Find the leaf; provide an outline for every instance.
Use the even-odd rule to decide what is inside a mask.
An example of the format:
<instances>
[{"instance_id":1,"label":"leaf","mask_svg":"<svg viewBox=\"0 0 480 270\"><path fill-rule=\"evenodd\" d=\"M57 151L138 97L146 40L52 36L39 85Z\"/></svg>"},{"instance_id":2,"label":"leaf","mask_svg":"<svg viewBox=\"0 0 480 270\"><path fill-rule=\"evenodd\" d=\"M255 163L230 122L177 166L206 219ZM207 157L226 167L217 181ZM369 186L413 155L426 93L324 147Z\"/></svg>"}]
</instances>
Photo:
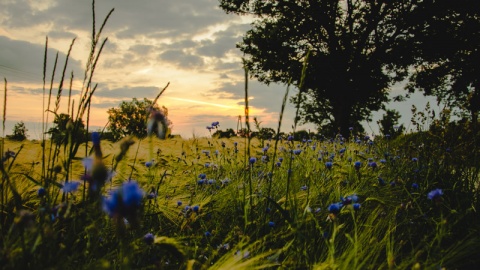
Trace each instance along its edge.
<instances>
[{"instance_id":1,"label":"leaf","mask_svg":"<svg viewBox=\"0 0 480 270\"><path fill-rule=\"evenodd\" d=\"M269 197L265 197L269 202L273 204L273 206L279 210L285 220L292 225L294 224L293 220L290 216L287 210L286 210L275 201L271 198Z\"/></svg>"}]
</instances>

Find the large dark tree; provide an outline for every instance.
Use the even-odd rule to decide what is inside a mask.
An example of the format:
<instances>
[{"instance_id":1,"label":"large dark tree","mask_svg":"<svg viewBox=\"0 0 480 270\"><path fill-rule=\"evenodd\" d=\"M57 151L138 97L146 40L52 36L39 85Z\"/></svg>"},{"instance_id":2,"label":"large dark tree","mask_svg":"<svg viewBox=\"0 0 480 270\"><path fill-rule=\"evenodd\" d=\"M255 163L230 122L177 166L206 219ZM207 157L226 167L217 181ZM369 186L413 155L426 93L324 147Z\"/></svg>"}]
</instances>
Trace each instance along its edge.
<instances>
[{"instance_id":1,"label":"large dark tree","mask_svg":"<svg viewBox=\"0 0 480 270\"><path fill-rule=\"evenodd\" d=\"M440 101L450 107L459 109L463 116L469 115L476 123L480 109L480 2L476 0L461 0L457 1L445 0L425 0L425 7L417 10L417 15L412 17L410 21L414 26L411 31L415 33L415 46L412 51L416 56L417 61L415 70L412 74L410 83L408 87L410 91L421 90L427 95L434 95Z\"/></svg>"},{"instance_id":2,"label":"large dark tree","mask_svg":"<svg viewBox=\"0 0 480 270\"><path fill-rule=\"evenodd\" d=\"M247 58L246 63L253 76L265 83L276 82L287 83L291 78L294 84L298 85L301 77L302 64L308 50L310 53L300 114L302 121L314 123L320 127L328 126L347 135L349 126L357 126L360 121L369 119L371 112L381 109L388 100L389 87L394 83L405 78L408 64L412 61L411 55L402 53L405 41L409 39L407 20L412 11L416 10L419 0L400 1L374 0L320 0L290 1L220 0L220 6L228 13L244 15L249 14L254 16L255 21L238 46Z\"/></svg>"}]
</instances>

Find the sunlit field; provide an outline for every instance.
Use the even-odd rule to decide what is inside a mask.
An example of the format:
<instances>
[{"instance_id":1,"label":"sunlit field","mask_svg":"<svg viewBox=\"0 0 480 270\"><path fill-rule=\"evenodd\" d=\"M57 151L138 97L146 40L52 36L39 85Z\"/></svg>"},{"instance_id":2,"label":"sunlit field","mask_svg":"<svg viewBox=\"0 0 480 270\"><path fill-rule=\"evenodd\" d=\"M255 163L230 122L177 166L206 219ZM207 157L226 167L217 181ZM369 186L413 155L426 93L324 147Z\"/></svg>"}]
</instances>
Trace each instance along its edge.
<instances>
[{"instance_id":1,"label":"sunlit field","mask_svg":"<svg viewBox=\"0 0 480 270\"><path fill-rule=\"evenodd\" d=\"M116 143L101 141L102 156L78 154L71 163L73 170L65 183L66 174L61 165L65 158L61 153L56 156L52 172L44 172L49 178L42 177L41 142L5 142L5 149L12 151L11 157L4 160L2 194L2 265L6 268L40 267L79 268L235 268L338 268L342 269L415 268L459 268L473 266L479 260L475 256L478 245L478 166L474 161L475 153L466 150L474 146L461 140L450 141L428 131L394 139L379 137L373 139L355 136L350 141L343 138L306 138L300 141L287 140L252 140L249 147L246 138L225 139L207 138L184 140L180 139L160 140L154 138L126 140ZM93 191L91 186L104 172L107 176L104 185ZM116 159L128 147L121 160ZM87 154L92 148L91 141L87 147Z\"/></svg>"},{"instance_id":2,"label":"sunlit field","mask_svg":"<svg viewBox=\"0 0 480 270\"><path fill-rule=\"evenodd\" d=\"M67 88L52 92L47 81L44 92L49 104L44 115L58 115L59 107L67 105L72 117L64 129L55 134L46 130L43 139L18 141L1 138L0 229L0 269L471 269L480 264L479 141L478 124L467 121L450 122L450 111L444 111L436 118L429 109L415 111L408 132L371 136L351 128L348 134L322 134L296 130L267 138L250 136L254 123L248 112L248 93L246 98L245 135L226 138L214 136L186 139L168 135L164 118L145 110L146 136L133 134L115 142L106 139L109 132L88 130L89 105L96 88L92 79L104 42L100 35L106 20L93 35L92 50L87 62L84 83L79 100L66 100ZM212 119L212 123L204 123L212 133L221 129L221 124ZM280 132L286 97L278 116ZM8 102L8 87L5 81L4 109ZM165 87L153 101L160 99ZM3 125L8 116L3 112Z\"/></svg>"}]
</instances>

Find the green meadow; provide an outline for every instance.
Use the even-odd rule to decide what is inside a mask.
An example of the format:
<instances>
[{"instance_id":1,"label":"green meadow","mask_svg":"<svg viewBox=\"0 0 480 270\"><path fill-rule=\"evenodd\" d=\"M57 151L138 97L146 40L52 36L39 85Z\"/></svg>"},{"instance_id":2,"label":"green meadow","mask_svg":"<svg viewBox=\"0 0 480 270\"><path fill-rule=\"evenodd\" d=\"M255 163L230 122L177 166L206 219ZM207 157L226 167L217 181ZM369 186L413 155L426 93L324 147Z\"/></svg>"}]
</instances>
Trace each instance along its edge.
<instances>
[{"instance_id":1,"label":"green meadow","mask_svg":"<svg viewBox=\"0 0 480 270\"><path fill-rule=\"evenodd\" d=\"M211 138L159 140L155 138L126 140L115 143L101 141L102 158L92 168L86 169L82 160L86 157L96 158L91 141L86 147L88 155L78 153L72 161L69 181L79 183L77 189L64 192L66 173L61 164L66 158L60 153L42 178L42 143L33 141L21 142L4 141L4 148L16 153L3 162L4 177L2 184L2 269L12 269L25 267L91 269L95 268L242 269L264 268L281 269L392 269L470 268L478 262L478 167L472 145L464 140L454 140L429 132L419 132L394 139L379 137L373 139L316 138L296 141L286 139L265 141L244 138L226 139ZM105 209L105 202L127 181L138 184L140 192L137 204L112 213ZM85 174L95 175L95 166L109 170L116 168L98 192L90 190L91 181L82 179ZM126 198L129 191L124 189L120 195ZM128 145L122 159L117 158Z\"/></svg>"}]
</instances>

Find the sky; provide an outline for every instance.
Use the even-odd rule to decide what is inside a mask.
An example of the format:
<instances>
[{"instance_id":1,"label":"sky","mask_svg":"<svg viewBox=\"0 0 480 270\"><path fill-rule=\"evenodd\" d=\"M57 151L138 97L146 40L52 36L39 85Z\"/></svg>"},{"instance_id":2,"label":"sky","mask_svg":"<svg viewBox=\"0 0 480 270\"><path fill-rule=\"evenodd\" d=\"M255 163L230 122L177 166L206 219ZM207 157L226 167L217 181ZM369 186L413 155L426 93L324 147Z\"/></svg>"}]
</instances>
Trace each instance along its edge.
<instances>
[{"instance_id":1,"label":"sky","mask_svg":"<svg viewBox=\"0 0 480 270\"><path fill-rule=\"evenodd\" d=\"M108 40L100 58L93 80L98 86L92 101L90 124L93 129L105 126L108 120L107 110L135 97L153 99L168 82L168 88L157 103L168 108L169 118L173 123L173 134L180 134L183 138L209 136L206 126L215 121L220 121L220 129L236 128L238 116L244 114L244 73L241 62L242 54L236 46L246 31L250 29L252 18L227 14L218 7L218 0L97 0L94 5L97 31L110 9L115 8L102 33ZM7 79L7 109L5 134L10 134L15 123L22 121L27 125L29 138L40 138L42 131L42 113L47 102L43 95L42 80L45 43L48 36L47 78L51 78L56 52L59 54L53 87L53 97L57 93L59 80L72 39L76 38L67 67L67 78L74 74L72 93L77 104L87 58L91 42L92 16L92 1L85 0L0 0L0 77ZM251 79L249 83L249 101L251 117L256 116L264 127L277 128L282 99L286 89L285 85L277 84L265 85ZM388 104L389 108L398 110L402 115L401 122L408 126L411 105L415 104L422 110L428 100L436 108L434 100L423 98L421 94L416 94L405 102ZM294 105L289 103L284 114L283 131L291 131L295 112ZM367 132L378 133L376 121L381 118L382 112L373 114L373 121L365 127ZM64 90L59 112L66 112L68 91ZM402 83L392 87L392 97L402 93ZM314 130L314 126L306 125L296 128ZM295 94L297 90L291 87L290 93ZM68 89L68 82L63 88Z\"/></svg>"}]
</instances>

